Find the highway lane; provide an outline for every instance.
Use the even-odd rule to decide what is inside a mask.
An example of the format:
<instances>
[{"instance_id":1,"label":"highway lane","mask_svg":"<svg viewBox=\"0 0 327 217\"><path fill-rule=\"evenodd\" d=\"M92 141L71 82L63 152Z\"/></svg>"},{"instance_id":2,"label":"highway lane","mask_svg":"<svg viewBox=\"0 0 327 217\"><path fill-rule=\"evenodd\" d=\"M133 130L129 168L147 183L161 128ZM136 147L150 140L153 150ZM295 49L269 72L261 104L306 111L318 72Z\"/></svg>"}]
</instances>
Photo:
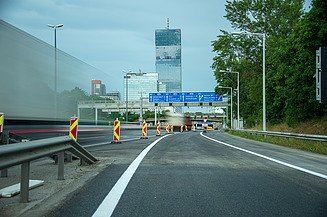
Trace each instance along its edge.
<instances>
[{"instance_id":1,"label":"highway lane","mask_svg":"<svg viewBox=\"0 0 327 217\"><path fill-rule=\"evenodd\" d=\"M327 180L271 161L224 145L205 138L198 133L188 132L190 133L176 134L163 139L150 150L140 164L123 193L111 216L326 216L327 210ZM115 159L115 163L111 165L68 201L59 209L54 212L52 216L92 216L111 189L137 155L156 138L146 141L140 140L120 145L101 146L89 150L96 154L104 154ZM314 168L326 175L323 171L327 164L327 157L262 143L252 142L216 132L205 134L233 145L250 149L280 160L286 160L295 165L300 164Z\"/></svg>"}]
</instances>

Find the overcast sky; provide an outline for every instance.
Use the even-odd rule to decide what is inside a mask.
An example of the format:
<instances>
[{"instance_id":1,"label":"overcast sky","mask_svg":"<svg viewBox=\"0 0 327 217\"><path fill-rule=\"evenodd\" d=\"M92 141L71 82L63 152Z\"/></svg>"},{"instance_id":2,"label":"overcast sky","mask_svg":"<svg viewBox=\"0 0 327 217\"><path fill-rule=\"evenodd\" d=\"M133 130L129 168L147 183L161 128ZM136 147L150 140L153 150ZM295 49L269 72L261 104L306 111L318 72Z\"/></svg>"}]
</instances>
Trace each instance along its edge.
<instances>
[{"instance_id":1,"label":"overcast sky","mask_svg":"<svg viewBox=\"0 0 327 217\"><path fill-rule=\"evenodd\" d=\"M155 54L154 35L155 29L166 28L166 19L170 18L170 29L177 28L182 30L182 82L184 91L213 91L216 84L211 67L213 55L211 43L220 33L219 29L231 30L229 23L224 17L225 13L225 0L207 0L203 1L179 0L166 0L162 1L144 0L62 0L0 0L0 18L14 26L48 43L53 45L54 41L53 29L48 28L46 24L64 24L63 28L59 29L57 33L57 47L61 50L101 70L110 76L110 80L104 82L109 90L117 90L122 91L123 85L123 70L150 72L155 72Z\"/></svg>"}]
</instances>

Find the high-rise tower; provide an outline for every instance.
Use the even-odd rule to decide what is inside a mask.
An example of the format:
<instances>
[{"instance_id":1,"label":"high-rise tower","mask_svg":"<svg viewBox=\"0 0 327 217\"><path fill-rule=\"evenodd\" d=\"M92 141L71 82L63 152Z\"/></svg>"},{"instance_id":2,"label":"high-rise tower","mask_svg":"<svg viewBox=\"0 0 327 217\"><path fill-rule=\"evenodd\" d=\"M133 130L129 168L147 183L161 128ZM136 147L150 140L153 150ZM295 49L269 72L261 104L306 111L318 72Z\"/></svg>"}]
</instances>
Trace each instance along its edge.
<instances>
[{"instance_id":1,"label":"high-rise tower","mask_svg":"<svg viewBox=\"0 0 327 217\"><path fill-rule=\"evenodd\" d=\"M159 81L166 85L166 92L178 92L182 91L182 79L181 56L181 29L169 29L169 21L167 18L167 25L166 29L159 29L155 30L155 39L156 57L156 61L155 63L156 67L156 71L159 77Z\"/></svg>"}]
</instances>

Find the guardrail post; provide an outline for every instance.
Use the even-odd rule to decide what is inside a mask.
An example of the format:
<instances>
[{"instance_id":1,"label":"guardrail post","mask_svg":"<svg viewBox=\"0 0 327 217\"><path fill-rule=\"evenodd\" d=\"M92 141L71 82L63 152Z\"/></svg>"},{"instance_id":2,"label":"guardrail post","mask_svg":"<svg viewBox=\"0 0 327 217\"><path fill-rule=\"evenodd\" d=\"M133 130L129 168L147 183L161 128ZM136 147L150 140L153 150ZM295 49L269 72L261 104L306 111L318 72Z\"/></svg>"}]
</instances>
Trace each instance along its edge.
<instances>
[{"instance_id":1,"label":"guardrail post","mask_svg":"<svg viewBox=\"0 0 327 217\"><path fill-rule=\"evenodd\" d=\"M60 152L58 154L58 180L64 180L64 151Z\"/></svg>"},{"instance_id":2,"label":"guardrail post","mask_svg":"<svg viewBox=\"0 0 327 217\"><path fill-rule=\"evenodd\" d=\"M0 144L3 145L9 144L9 135L6 134L9 132L2 132L0 133L1 139L1 140ZM1 178L8 177L8 169L6 168L4 169L2 169L0 173L0 176ZM1 112L0 114L1 116Z\"/></svg>"},{"instance_id":3,"label":"guardrail post","mask_svg":"<svg viewBox=\"0 0 327 217\"><path fill-rule=\"evenodd\" d=\"M88 163L82 159L80 159L80 164L78 165L83 166L84 166L88 165Z\"/></svg>"},{"instance_id":4,"label":"guardrail post","mask_svg":"<svg viewBox=\"0 0 327 217\"><path fill-rule=\"evenodd\" d=\"M30 161L28 161L21 164L21 175L20 192L20 202L23 203L28 203L29 199L29 185L30 167Z\"/></svg>"},{"instance_id":5,"label":"guardrail post","mask_svg":"<svg viewBox=\"0 0 327 217\"><path fill-rule=\"evenodd\" d=\"M71 153L69 152L65 152L66 158L67 163L68 162L72 162L73 161L73 157Z\"/></svg>"}]
</instances>

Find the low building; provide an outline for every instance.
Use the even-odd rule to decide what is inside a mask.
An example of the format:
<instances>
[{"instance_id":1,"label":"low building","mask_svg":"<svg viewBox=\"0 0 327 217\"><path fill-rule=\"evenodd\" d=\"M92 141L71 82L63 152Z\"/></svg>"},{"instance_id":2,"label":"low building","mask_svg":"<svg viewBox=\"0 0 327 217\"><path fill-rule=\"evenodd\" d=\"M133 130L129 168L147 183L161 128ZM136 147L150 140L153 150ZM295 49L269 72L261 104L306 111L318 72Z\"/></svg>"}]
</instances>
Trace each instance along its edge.
<instances>
[{"instance_id":1,"label":"low building","mask_svg":"<svg viewBox=\"0 0 327 217\"><path fill-rule=\"evenodd\" d=\"M106 95L107 98L117 101L121 100L121 95L119 91L109 91L111 92L107 92Z\"/></svg>"}]
</instances>

